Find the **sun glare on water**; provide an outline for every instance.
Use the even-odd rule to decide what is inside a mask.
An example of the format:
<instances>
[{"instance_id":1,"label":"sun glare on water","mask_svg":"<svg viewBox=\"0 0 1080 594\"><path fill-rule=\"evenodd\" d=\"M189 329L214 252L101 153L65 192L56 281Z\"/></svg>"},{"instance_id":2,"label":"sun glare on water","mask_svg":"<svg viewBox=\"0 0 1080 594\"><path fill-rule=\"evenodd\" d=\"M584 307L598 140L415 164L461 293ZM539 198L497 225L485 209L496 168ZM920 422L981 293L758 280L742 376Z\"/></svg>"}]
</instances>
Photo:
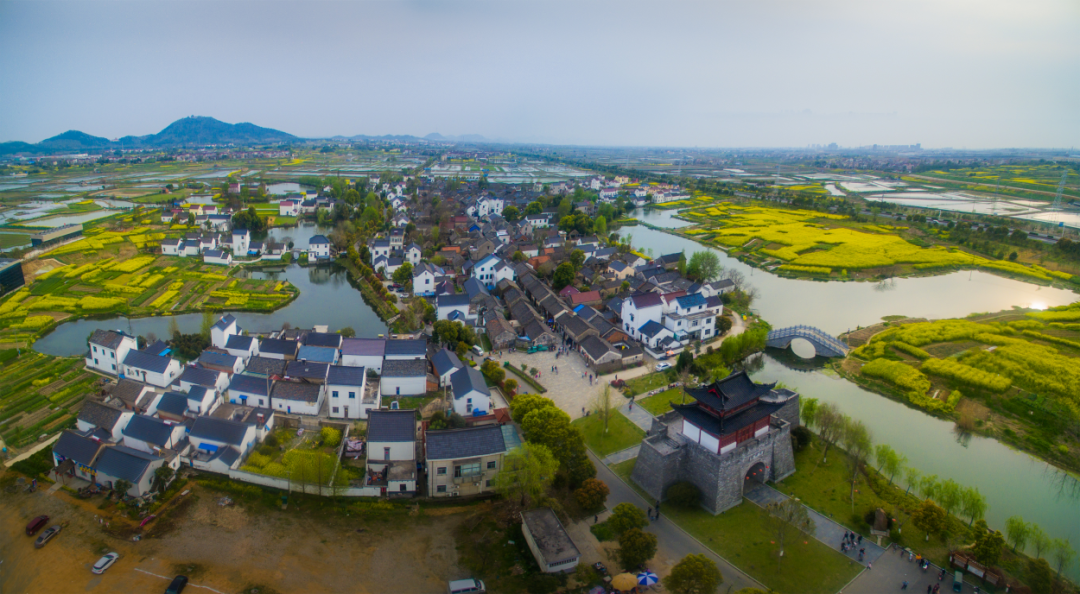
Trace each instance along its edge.
<instances>
[{"instance_id":1,"label":"sun glare on water","mask_svg":"<svg viewBox=\"0 0 1080 594\"><path fill-rule=\"evenodd\" d=\"M1030 307L1031 309L1040 310L1045 310L1049 307L1043 302L1033 302Z\"/></svg>"}]
</instances>

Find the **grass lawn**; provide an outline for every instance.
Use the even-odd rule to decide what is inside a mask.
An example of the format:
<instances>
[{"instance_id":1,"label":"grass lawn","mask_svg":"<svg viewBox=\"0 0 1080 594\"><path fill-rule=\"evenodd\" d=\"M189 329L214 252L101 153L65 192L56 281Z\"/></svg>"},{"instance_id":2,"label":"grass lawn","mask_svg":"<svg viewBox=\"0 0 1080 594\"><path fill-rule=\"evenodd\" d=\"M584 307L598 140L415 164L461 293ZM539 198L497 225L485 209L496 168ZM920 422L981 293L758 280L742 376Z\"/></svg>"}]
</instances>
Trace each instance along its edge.
<instances>
[{"instance_id":1,"label":"grass lawn","mask_svg":"<svg viewBox=\"0 0 1080 594\"><path fill-rule=\"evenodd\" d=\"M20 233L0 233L0 249L5 249L30 244L30 234Z\"/></svg>"},{"instance_id":2,"label":"grass lawn","mask_svg":"<svg viewBox=\"0 0 1080 594\"><path fill-rule=\"evenodd\" d=\"M708 547L771 589L784 594L834 594L859 573L861 567L817 540L801 535L788 542L782 564L778 564L777 549L761 509L748 501L744 501L741 505L715 516L702 509L684 510L668 505L663 508L663 514ZM636 458L609 467L628 483Z\"/></svg>"},{"instance_id":3,"label":"grass lawn","mask_svg":"<svg viewBox=\"0 0 1080 594\"><path fill-rule=\"evenodd\" d=\"M626 381L624 392L627 396L642 394L669 384L670 383L667 377L664 373L653 373Z\"/></svg>"},{"instance_id":4,"label":"grass lawn","mask_svg":"<svg viewBox=\"0 0 1080 594\"><path fill-rule=\"evenodd\" d=\"M636 405L640 406L656 417L671 410L671 402L681 403L683 399L684 393L681 388L674 388L635 402Z\"/></svg>"},{"instance_id":5,"label":"grass lawn","mask_svg":"<svg viewBox=\"0 0 1080 594\"><path fill-rule=\"evenodd\" d=\"M603 423L598 415L592 415L575 420L572 424L576 426L582 431L586 445L600 457L628 448L640 442L646 433L620 413L616 412L611 417L606 436L603 431Z\"/></svg>"}]
</instances>

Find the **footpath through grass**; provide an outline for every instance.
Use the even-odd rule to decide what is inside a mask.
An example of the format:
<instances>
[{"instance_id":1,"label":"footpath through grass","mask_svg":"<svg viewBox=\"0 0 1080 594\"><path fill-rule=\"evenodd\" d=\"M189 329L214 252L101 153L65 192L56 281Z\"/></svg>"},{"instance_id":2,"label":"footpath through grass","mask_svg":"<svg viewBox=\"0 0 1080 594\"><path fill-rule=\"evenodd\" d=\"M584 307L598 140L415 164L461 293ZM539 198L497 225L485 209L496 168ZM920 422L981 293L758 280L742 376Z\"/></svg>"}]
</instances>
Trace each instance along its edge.
<instances>
[{"instance_id":1,"label":"footpath through grass","mask_svg":"<svg viewBox=\"0 0 1080 594\"><path fill-rule=\"evenodd\" d=\"M668 505L663 507L663 514L706 546L772 590L784 594L835 594L861 571L860 566L833 549L805 534L801 534L788 542L782 562L762 509L745 499L741 505L715 516L700 508L687 510ZM637 458L609 466L611 470L626 481L640 493L642 491L629 479Z\"/></svg>"},{"instance_id":2,"label":"footpath through grass","mask_svg":"<svg viewBox=\"0 0 1080 594\"><path fill-rule=\"evenodd\" d=\"M620 413L614 412L609 420L607 433L604 432L603 422L599 416L595 414L580 418L571 423L582 432L587 447L602 458L612 453L626 449L640 442L645 437L645 432Z\"/></svg>"},{"instance_id":3,"label":"footpath through grass","mask_svg":"<svg viewBox=\"0 0 1080 594\"><path fill-rule=\"evenodd\" d=\"M636 405L642 407L654 416L658 416L672 410L671 403L683 403L684 391L680 388L673 388L660 393L635 402Z\"/></svg>"}]
</instances>

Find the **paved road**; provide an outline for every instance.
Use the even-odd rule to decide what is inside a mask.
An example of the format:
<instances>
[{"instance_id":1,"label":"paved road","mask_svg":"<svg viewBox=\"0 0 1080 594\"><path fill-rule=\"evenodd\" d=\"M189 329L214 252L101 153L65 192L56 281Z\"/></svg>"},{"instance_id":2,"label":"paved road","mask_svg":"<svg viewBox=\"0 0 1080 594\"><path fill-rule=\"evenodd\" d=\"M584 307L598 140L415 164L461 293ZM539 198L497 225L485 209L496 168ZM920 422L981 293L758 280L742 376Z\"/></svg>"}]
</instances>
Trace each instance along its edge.
<instances>
[{"instance_id":1,"label":"paved road","mask_svg":"<svg viewBox=\"0 0 1080 594\"><path fill-rule=\"evenodd\" d=\"M806 507L809 515L815 526L815 538L826 545L834 548L839 552L843 537L849 530L845 527L826 517L811 508ZM789 496L765 484L758 484L744 494L746 498L763 507L771 503L787 500ZM858 555L857 548L865 548L866 552L862 564L875 562L884 554L885 550L867 538L863 538L860 546L843 554L858 563Z\"/></svg>"},{"instance_id":2,"label":"paved road","mask_svg":"<svg viewBox=\"0 0 1080 594\"><path fill-rule=\"evenodd\" d=\"M44 441L40 442L32 447L28 450L11 459L6 461L5 465L10 467L14 463L30 457L35 453L45 448L50 446L60 437L60 433L58 433Z\"/></svg>"},{"instance_id":3,"label":"paved road","mask_svg":"<svg viewBox=\"0 0 1080 594\"><path fill-rule=\"evenodd\" d=\"M943 580L937 580L942 568L933 565L924 573L915 562L909 562L906 554L901 556L897 550L891 550L874 562L872 570L865 570L843 589L843 594L878 594L884 592L899 592L903 582L907 581L909 585L905 593L916 594L926 594L928 585L940 584L940 594L952 594L953 572L947 572ZM966 575L961 594L973 594L975 585L980 583L970 575ZM987 591L983 586L982 591Z\"/></svg>"},{"instance_id":4,"label":"paved road","mask_svg":"<svg viewBox=\"0 0 1080 594\"><path fill-rule=\"evenodd\" d=\"M662 515L660 519L652 522L645 530L657 536L660 552L670 557L675 562L690 554L704 554L715 562L723 575L724 580L721 592L734 591L749 587L765 590L765 587L710 550ZM610 492L607 502L608 509L612 509L620 503L631 503L645 511L653 502L646 502L642 497L601 462L593 453L588 452L597 468L597 478L603 481L609 486Z\"/></svg>"}]
</instances>

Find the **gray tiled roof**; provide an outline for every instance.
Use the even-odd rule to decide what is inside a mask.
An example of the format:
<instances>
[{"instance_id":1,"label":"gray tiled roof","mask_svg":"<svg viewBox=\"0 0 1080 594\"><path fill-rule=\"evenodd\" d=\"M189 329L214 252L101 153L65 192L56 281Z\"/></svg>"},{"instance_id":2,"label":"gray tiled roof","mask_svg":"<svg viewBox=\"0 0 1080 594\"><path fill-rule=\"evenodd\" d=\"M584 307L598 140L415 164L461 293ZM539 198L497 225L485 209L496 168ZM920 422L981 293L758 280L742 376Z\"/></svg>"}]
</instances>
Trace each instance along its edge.
<instances>
[{"instance_id":1,"label":"gray tiled roof","mask_svg":"<svg viewBox=\"0 0 1080 594\"><path fill-rule=\"evenodd\" d=\"M382 377L409 377L426 376L427 370L427 361L424 359L414 359L410 360L384 360L382 368Z\"/></svg>"},{"instance_id":2,"label":"gray tiled roof","mask_svg":"<svg viewBox=\"0 0 1080 594\"><path fill-rule=\"evenodd\" d=\"M254 356L249 359L244 372L248 374L271 375L276 375L280 376L284 374L287 362L284 360L258 356Z\"/></svg>"},{"instance_id":3,"label":"gray tiled roof","mask_svg":"<svg viewBox=\"0 0 1080 594\"><path fill-rule=\"evenodd\" d=\"M86 400L81 408L77 419L86 422L98 427L111 431L121 417L123 411L94 401Z\"/></svg>"},{"instance_id":4,"label":"gray tiled roof","mask_svg":"<svg viewBox=\"0 0 1080 594\"><path fill-rule=\"evenodd\" d=\"M212 366L233 369L238 358L232 355L215 351L206 350L201 353L197 362L200 366L207 367Z\"/></svg>"},{"instance_id":5,"label":"gray tiled roof","mask_svg":"<svg viewBox=\"0 0 1080 594\"><path fill-rule=\"evenodd\" d=\"M431 359L436 373L441 376L448 372L458 369L464 366L455 353L447 349L443 348L434 354Z\"/></svg>"},{"instance_id":6,"label":"gray tiled roof","mask_svg":"<svg viewBox=\"0 0 1080 594\"><path fill-rule=\"evenodd\" d=\"M324 347L338 348L341 344L342 338L341 334L331 333L312 332L307 335L304 340L305 346Z\"/></svg>"},{"instance_id":7,"label":"gray tiled roof","mask_svg":"<svg viewBox=\"0 0 1080 594\"><path fill-rule=\"evenodd\" d=\"M486 384L483 375L476 369L472 367L466 366L451 374L450 379L454 398L458 399L473 391L477 391L490 397L490 391Z\"/></svg>"},{"instance_id":8,"label":"gray tiled roof","mask_svg":"<svg viewBox=\"0 0 1080 594\"><path fill-rule=\"evenodd\" d=\"M466 458L482 456L505 452L506 448L501 427L497 425L487 425L469 428L432 431L427 431L426 436L427 460L445 460Z\"/></svg>"},{"instance_id":9,"label":"gray tiled roof","mask_svg":"<svg viewBox=\"0 0 1080 594\"><path fill-rule=\"evenodd\" d=\"M113 331L100 329L94 331L89 340L90 343L105 347L111 349L116 349L122 342L124 334Z\"/></svg>"},{"instance_id":10,"label":"gray tiled roof","mask_svg":"<svg viewBox=\"0 0 1080 594\"><path fill-rule=\"evenodd\" d=\"M172 433L174 427L158 419L143 415L135 415L129 421L127 425L122 432L124 436L140 440L159 447L164 447Z\"/></svg>"},{"instance_id":11,"label":"gray tiled roof","mask_svg":"<svg viewBox=\"0 0 1080 594\"><path fill-rule=\"evenodd\" d=\"M322 386L317 384L311 384L302 382L284 381L279 381L274 383L271 392L271 399L299 401L313 403L318 401Z\"/></svg>"},{"instance_id":12,"label":"gray tiled roof","mask_svg":"<svg viewBox=\"0 0 1080 594\"><path fill-rule=\"evenodd\" d=\"M382 357L384 354L387 340L383 339L359 338L345 338L342 342L341 349L342 355L363 356L375 356Z\"/></svg>"},{"instance_id":13,"label":"gray tiled roof","mask_svg":"<svg viewBox=\"0 0 1080 594\"><path fill-rule=\"evenodd\" d=\"M222 372L201 367L196 367L186 366L177 381L193 383L192 384L209 387L216 387L216 383Z\"/></svg>"},{"instance_id":14,"label":"gray tiled roof","mask_svg":"<svg viewBox=\"0 0 1080 594\"><path fill-rule=\"evenodd\" d=\"M234 335L230 335L225 346L226 349L232 349L248 351L252 343L255 339L250 336Z\"/></svg>"},{"instance_id":15,"label":"gray tiled roof","mask_svg":"<svg viewBox=\"0 0 1080 594\"><path fill-rule=\"evenodd\" d=\"M94 466L99 472L118 479L126 480L134 484L139 483L152 462L158 460L158 457L126 446L115 446L105 448L100 454Z\"/></svg>"},{"instance_id":16,"label":"gray tiled roof","mask_svg":"<svg viewBox=\"0 0 1080 594\"><path fill-rule=\"evenodd\" d=\"M268 383L266 378L237 374L232 377L229 387L229 391L235 391L262 396L268 396L267 387Z\"/></svg>"},{"instance_id":17,"label":"gray tiled roof","mask_svg":"<svg viewBox=\"0 0 1080 594\"><path fill-rule=\"evenodd\" d=\"M416 423L414 410L369 410L368 432L367 436L368 442L408 442L415 441L415 429Z\"/></svg>"},{"instance_id":18,"label":"gray tiled roof","mask_svg":"<svg viewBox=\"0 0 1080 594\"><path fill-rule=\"evenodd\" d=\"M111 391L112 396L122 401L127 405L132 406L136 405L138 398L147 387L143 384L127 379L121 379Z\"/></svg>"},{"instance_id":19,"label":"gray tiled roof","mask_svg":"<svg viewBox=\"0 0 1080 594\"><path fill-rule=\"evenodd\" d=\"M325 381L329 365L325 363L300 361L289 361L286 368L286 376L293 378L316 379Z\"/></svg>"},{"instance_id":20,"label":"gray tiled roof","mask_svg":"<svg viewBox=\"0 0 1080 594\"><path fill-rule=\"evenodd\" d=\"M329 367L326 383L330 385L360 386L365 384L366 369L363 367L339 366L335 365Z\"/></svg>"},{"instance_id":21,"label":"gray tiled roof","mask_svg":"<svg viewBox=\"0 0 1080 594\"><path fill-rule=\"evenodd\" d=\"M436 299L437 307L455 307L468 306L470 302L469 294L463 293L458 294L451 294L439 295Z\"/></svg>"},{"instance_id":22,"label":"gray tiled roof","mask_svg":"<svg viewBox=\"0 0 1080 594\"><path fill-rule=\"evenodd\" d=\"M166 356L157 356L148 354L140 351L132 350L127 353L122 365L128 366L147 371L158 373L163 373L168 367L172 359Z\"/></svg>"},{"instance_id":23,"label":"gray tiled roof","mask_svg":"<svg viewBox=\"0 0 1080 594\"><path fill-rule=\"evenodd\" d=\"M92 466L94 459L102 445L101 443L70 430L65 430L54 444L52 449L55 454L74 461L85 466Z\"/></svg>"},{"instance_id":24,"label":"gray tiled roof","mask_svg":"<svg viewBox=\"0 0 1080 594\"><path fill-rule=\"evenodd\" d=\"M191 437L211 440L232 445L241 445L249 425L238 422L211 417L201 416L196 418L190 430Z\"/></svg>"},{"instance_id":25,"label":"gray tiled roof","mask_svg":"<svg viewBox=\"0 0 1080 594\"><path fill-rule=\"evenodd\" d=\"M221 317L212 327L221 330L227 329L230 325L236 321L234 316L227 314Z\"/></svg>"},{"instance_id":26,"label":"gray tiled roof","mask_svg":"<svg viewBox=\"0 0 1080 594\"><path fill-rule=\"evenodd\" d=\"M298 342L293 340L271 339L263 339L260 343L259 351L263 354L279 354L292 356L296 354L298 346Z\"/></svg>"},{"instance_id":27,"label":"gray tiled roof","mask_svg":"<svg viewBox=\"0 0 1080 594\"><path fill-rule=\"evenodd\" d=\"M385 352L385 356L402 355L422 356L426 355L426 340L420 339L412 340L388 340L386 344Z\"/></svg>"},{"instance_id":28,"label":"gray tiled roof","mask_svg":"<svg viewBox=\"0 0 1080 594\"><path fill-rule=\"evenodd\" d=\"M156 407L157 411L167 413L176 416L183 416L188 408L188 400L185 394L174 392L168 392L163 394Z\"/></svg>"}]
</instances>

